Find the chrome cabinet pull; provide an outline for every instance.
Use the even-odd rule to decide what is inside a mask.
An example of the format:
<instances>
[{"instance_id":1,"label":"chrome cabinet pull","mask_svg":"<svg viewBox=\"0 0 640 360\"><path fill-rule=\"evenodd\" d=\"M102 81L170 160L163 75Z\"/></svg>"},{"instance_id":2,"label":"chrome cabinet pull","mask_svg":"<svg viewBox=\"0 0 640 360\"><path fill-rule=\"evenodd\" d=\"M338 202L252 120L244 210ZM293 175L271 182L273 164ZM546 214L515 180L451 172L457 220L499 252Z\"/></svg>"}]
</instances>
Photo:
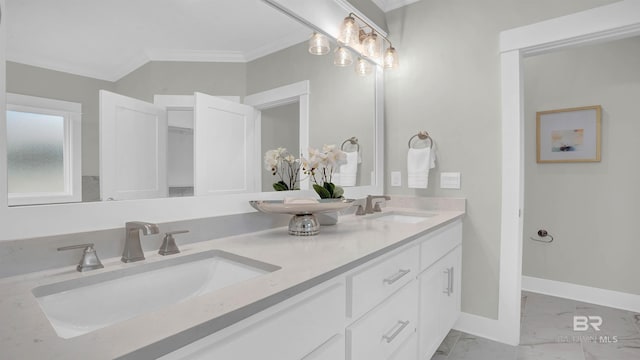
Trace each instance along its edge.
<instances>
[{"instance_id":1,"label":"chrome cabinet pull","mask_svg":"<svg viewBox=\"0 0 640 360\"><path fill-rule=\"evenodd\" d=\"M398 321L398 322L391 331L391 335L387 334L382 337L387 343L391 343L409 324L411 322L407 320L408 321ZM400 325L399 327L397 326Z\"/></svg>"},{"instance_id":2,"label":"chrome cabinet pull","mask_svg":"<svg viewBox=\"0 0 640 360\"><path fill-rule=\"evenodd\" d=\"M444 291L443 289L443 293L447 294L447 296L450 296L451 292L451 268L448 268L443 271L444 274L447 274L447 278L446 287Z\"/></svg>"},{"instance_id":3,"label":"chrome cabinet pull","mask_svg":"<svg viewBox=\"0 0 640 360\"><path fill-rule=\"evenodd\" d=\"M390 277L383 280L383 283L390 285L396 282L401 278L406 275L412 270L408 269L404 270L400 269L399 272Z\"/></svg>"},{"instance_id":4,"label":"chrome cabinet pull","mask_svg":"<svg viewBox=\"0 0 640 360\"><path fill-rule=\"evenodd\" d=\"M454 267L451 267L450 269L449 284L449 288L450 294L453 294L454 292Z\"/></svg>"}]
</instances>

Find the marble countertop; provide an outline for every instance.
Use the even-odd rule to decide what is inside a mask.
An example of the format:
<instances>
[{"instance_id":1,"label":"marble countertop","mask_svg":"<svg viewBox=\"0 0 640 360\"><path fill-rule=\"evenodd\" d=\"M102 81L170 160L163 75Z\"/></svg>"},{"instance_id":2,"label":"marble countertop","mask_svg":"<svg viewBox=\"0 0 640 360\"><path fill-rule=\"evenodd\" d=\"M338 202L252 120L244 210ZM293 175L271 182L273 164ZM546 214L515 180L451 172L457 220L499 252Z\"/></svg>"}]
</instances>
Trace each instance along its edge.
<instances>
[{"instance_id":1,"label":"marble countertop","mask_svg":"<svg viewBox=\"0 0 640 360\"><path fill-rule=\"evenodd\" d=\"M147 260L123 265L117 257L103 261L106 268L79 274L73 266L12 277L0 280L0 315L2 322L0 329L0 343L2 357L17 359L60 359L83 358L101 359L126 358L153 358L228 326L403 245L432 230L464 216L464 199L458 199L458 205L444 209L434 209L433 205L421 206L420 202L399 201L382 211L400 211L423 212L432 216L418 224L404 224L375 220L375 215L357 216L352 215L342 216L336 226L322 226L319 235L308 237L289 236L285 227L186 245L181 248L181 253L173 256L182 256L213 249L218 249L278 266L279 270L200 296L70 339L63 339L57 336L31 291L40 286L159 261L166 259L155 252L146 253Z\"/></svg>"}]
</instances>

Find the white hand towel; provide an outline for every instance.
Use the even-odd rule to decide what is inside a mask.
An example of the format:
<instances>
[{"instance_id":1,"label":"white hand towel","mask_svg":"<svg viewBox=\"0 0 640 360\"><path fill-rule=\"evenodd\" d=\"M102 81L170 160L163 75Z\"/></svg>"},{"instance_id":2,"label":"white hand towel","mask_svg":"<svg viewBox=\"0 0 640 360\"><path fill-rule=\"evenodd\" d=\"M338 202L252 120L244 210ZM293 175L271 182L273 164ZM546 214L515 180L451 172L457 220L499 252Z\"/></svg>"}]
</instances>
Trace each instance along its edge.
<instances>
[{"instance_id":1,"label":"white hand towel","mask_svg":"<svg viewBox=\"0 0 640 360\"><path fill-rule=\"evenodd\" d=\"M430 148L415 149L411 148L408 150L407 161L407 166L408 188L427 188L428 184L429 170L435 167L435 151Z\"/></svg>"},{"instance_id":2,"label":"white hand towel","mask_svg":"<svg viewBox=\"0 0 640 360\"><path fill-rule=\"evenodd\" d=\"M353 152L346 152L346 164L340 166L339 177L339 184L344 187L355 186L357 177L358 156L359 152L355 151Z\"/></svg>"}]
</instances>

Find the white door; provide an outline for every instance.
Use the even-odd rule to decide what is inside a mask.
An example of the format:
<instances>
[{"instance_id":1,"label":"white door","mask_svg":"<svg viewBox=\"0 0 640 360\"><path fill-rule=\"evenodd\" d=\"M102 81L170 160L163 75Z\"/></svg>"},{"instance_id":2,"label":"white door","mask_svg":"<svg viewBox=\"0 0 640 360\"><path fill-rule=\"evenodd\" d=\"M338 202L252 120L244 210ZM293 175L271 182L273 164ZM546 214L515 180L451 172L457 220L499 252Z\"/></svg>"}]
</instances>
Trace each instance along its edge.
<instances>
[{"instance_id":1,"label":"white door","mask_svg":"<svg viewBox=\"0 0 640 360\"><path fill-rule=\"evenodd\" d=\"M99 92L100 100L100 191L102 200L118 200L165 197L167 193L167 136L168 127L166 110L153 104L103 90Z\"/></svg>"},{"instance_id":2,"label":"white door","mask_svg":"<svg viewBox=\"0 0 640 360\"><path fill-rule=\"evenodd\" d=\"M208 95L195 92L194 143L195 169L194 192L196 196L229 193L256 192L256 174L260 174L260 165L256 160L256 148L255 113L253 107Z\"/></svg>"}]
</instances>

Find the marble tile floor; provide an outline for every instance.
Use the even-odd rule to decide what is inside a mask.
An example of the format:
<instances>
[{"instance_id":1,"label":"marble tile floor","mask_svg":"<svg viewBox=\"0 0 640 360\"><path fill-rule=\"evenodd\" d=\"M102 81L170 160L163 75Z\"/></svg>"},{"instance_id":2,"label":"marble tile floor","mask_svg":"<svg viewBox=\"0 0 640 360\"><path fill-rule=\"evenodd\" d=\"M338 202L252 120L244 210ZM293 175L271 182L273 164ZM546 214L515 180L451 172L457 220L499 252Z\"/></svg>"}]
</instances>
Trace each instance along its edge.
<instances>
[{"instance_id":1,"label":"marble tile floor","mask_svg":"<svg viewBox=\"0 0 640 360\"><path fill-rule=\"evenodd\" d=\"M522 292L522 309L521 338L519 346L511 346L452 330L431 360L636 360L640 360L640 314L586 303L529 292ZM603 319L598 331L591 328L586 331L573 331L573 316L599 316Z\"/></svg>"}]
</instances>

